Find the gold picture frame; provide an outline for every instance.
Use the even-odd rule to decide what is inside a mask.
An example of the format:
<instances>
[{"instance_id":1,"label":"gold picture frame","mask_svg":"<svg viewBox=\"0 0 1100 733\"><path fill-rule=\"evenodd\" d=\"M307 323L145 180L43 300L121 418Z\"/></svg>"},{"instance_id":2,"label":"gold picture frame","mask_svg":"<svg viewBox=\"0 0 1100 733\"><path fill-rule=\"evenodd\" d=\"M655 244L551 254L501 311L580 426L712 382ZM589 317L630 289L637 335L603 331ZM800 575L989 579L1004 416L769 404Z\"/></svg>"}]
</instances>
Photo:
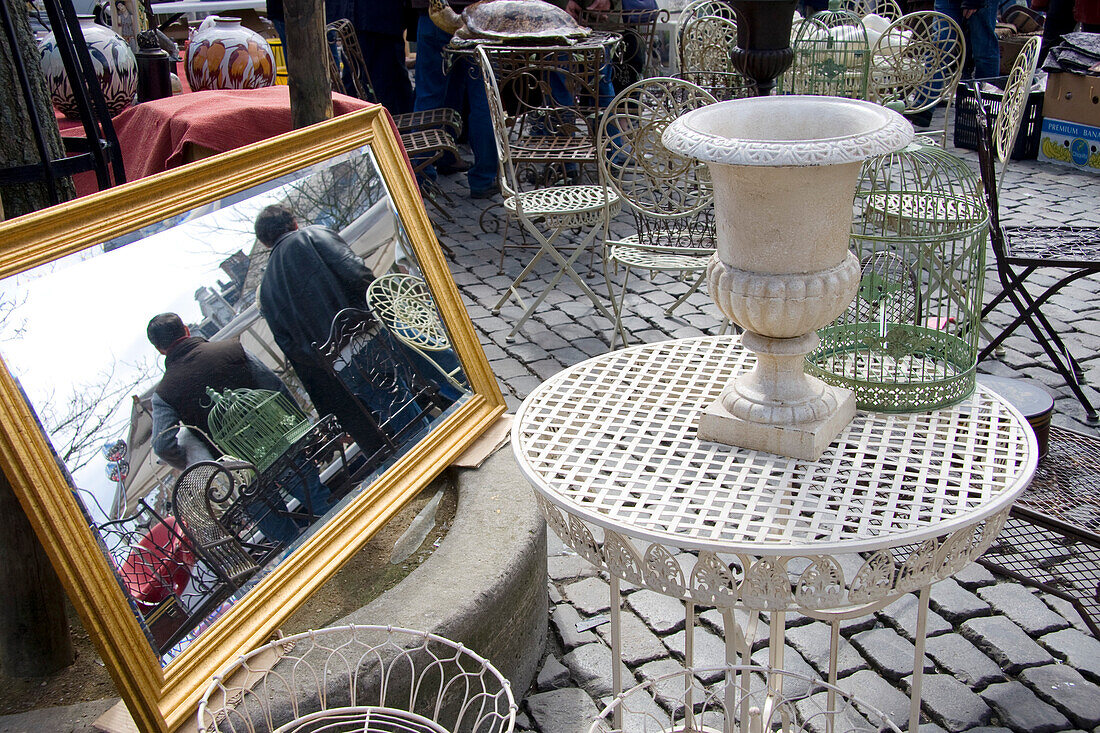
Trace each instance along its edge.
<instances>
[{"instance_id":1,"label":"gold picture frame","mask_svg":"<svg viewBox=\"0 0 1100 733\"><path fill-rule=\"evenodd\" d=\"M92 533L53 450L6 364L0 363L0 456L5 472L138 727L141 731L174 731L193 720L196 702L213 674L240 653L261 644L378 529L504 412L504 401L445 262L391 121L380 107L373 107L42 211L0 223L0 277L9 277L165 220L266 181L273 181L368 145L462 364L472 394L302 544L163 669Z\"/></svg>"}]
</instances>

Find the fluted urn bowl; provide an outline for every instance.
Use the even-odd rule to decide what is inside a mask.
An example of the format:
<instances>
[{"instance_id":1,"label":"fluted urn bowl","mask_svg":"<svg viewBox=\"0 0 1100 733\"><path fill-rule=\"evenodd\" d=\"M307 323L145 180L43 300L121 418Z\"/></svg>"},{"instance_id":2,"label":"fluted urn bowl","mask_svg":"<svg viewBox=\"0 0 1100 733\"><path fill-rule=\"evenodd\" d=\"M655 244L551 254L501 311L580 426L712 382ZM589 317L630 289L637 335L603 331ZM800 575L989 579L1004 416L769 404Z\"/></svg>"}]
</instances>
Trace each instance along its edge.
<instances>
[{"instance_id":1,"label":"fluted urn bowl","mask_svg":"<svg viewBox=\"0 0 1100 733\"><path fill-rule=\"evenodd\" d=\"M746 330L743 343L757 354L757 365L722 394L716 416L708 409L700 425L700 437L803 458L816 458L855 414L851 391L831 387L803 373L802 360L819 342L815 330L833 321L850 304L859 286L860 264L848 248L853 199L860 167L865 158L901 149L913 139L913 127L898 113L868 102L821 96L758 97L725 102L694 110L674 121L663 133L663 143L672 151L707 162L713 179L718 245L708 270L709 293L724 314Z\"/></svg>"}]
</instances>

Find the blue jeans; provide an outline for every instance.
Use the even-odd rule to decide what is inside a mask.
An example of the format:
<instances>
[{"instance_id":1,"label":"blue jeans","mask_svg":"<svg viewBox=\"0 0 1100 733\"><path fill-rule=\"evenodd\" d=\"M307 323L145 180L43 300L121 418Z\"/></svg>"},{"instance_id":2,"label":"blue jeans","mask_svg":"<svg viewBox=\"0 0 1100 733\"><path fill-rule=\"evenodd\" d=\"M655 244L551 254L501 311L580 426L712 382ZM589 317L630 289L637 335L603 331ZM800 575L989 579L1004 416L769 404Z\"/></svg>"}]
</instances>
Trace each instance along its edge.
<instances>
[{"instance_id":1,"label":"blue jeans","mask_svg":"<svg viewBox=\"0 0 1100 733\"><path fill-rule=\"evenodd\" d=\"M962 29L966 42L967 58L964 65L963 78L988 78L1000 76L1000 50L995 30L998 5L997 0L986 0L986 4L968 19L964 19L960 0L935 0L935 10L950 17L958 23Z\"/></svg>"},{"instance_id":2,"label":"blue jeans","mask_svg":"<svg viewBox=\"0 0 1100 733\"><path fill-rule=\"evenodd\" d=\"M460 110L464 100L469 107L467 119L468 141L474 156L473 165L466 174L471 191L485 191L495 183L497 176L497 155L486 93L479 69L464 58L458 59L447 75L443 69L443 49L451 39L450 35L438 28L426 14L418 19L414 111L429 110L449 106Z\"/></svg>"}]
</instances>

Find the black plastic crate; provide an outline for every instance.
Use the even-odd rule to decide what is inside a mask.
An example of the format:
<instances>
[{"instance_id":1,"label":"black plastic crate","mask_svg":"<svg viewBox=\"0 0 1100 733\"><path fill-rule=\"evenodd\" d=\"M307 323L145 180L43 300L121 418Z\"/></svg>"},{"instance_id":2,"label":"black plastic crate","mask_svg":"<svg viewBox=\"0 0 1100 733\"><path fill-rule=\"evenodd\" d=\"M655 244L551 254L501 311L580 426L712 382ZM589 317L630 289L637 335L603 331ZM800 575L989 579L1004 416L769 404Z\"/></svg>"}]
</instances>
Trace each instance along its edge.
<instances>
[{"instance_id":1,"label":"black plastic crate","mask_svg":"<svg viewBox=\"0 0 1100 733\"><path fill-rule=\"evenodd\" d=\"M1039 151L1044 91L1033 91L1029 93L1019 131L1011 157L1015 160L1036 159ZM956 90L954 132L954 145L958 148L974 150L978 149L978 135L977 118L978 104L975 94L968 84L960 84ZM975 80L980 84L987 83L1000 88L1002 92L982 91L984 106L991 122L999 110L1003 97L1003 90L1007 82L1007 75L993 78Z\"/></svg>"}]
</instances>

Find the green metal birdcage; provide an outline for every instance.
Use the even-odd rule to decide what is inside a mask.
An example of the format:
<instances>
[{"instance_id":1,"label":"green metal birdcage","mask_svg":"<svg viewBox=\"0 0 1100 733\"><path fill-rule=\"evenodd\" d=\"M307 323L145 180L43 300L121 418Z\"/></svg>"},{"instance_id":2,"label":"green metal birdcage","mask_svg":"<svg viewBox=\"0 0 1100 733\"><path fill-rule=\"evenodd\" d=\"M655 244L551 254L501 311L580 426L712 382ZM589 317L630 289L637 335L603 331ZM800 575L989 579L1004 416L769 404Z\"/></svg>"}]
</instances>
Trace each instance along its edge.
<instances>
[{"instance_id":1,"label":"green metal birdcage","mask_svg":"<svg viewBox=\"0 0 1100 733\"><path fill-rule=\"evenodd\" d=\"M816 13L810 17L796 22L792 35L791 45L794 55L792 65L781 81L781 92L789 94L824 95L860 99L866 98L871 53L867 33L859 16L840 7L840 0L830 0L829 9Z\"/></svg>"},{"instance_id":2,"label":"green metal birdcage","mask_svg":"<svg viewBox=\"0 0 1100 733\"><path fill-rule=\"evenodd\" d=\"M260 473L269 467L310 429L310 424L303 412L283 394L271 390L227 389L220 394L208 387L207 392L213 402L209 416L209 424L212 439L223 452L234 457L252 462Z\"/></svg>"},{"instance_id":3,"label":"green metal birdcage","mask_svg":"<svg viewBox=\"0 0 1100 733\"><path fill-rule=\"evenodd\" d=\"M937 147L915 142L898 153L878 156L865 162L856 196L850 247L861 261L863 273L858 293L848 310L829 326L819 331L821 345L807 357L807 371L832 384L853 389L860 409L893 412L930 410L957 402L974 391L989 217L979 180L963 160Z\"/></svg>"}]
</instances>

